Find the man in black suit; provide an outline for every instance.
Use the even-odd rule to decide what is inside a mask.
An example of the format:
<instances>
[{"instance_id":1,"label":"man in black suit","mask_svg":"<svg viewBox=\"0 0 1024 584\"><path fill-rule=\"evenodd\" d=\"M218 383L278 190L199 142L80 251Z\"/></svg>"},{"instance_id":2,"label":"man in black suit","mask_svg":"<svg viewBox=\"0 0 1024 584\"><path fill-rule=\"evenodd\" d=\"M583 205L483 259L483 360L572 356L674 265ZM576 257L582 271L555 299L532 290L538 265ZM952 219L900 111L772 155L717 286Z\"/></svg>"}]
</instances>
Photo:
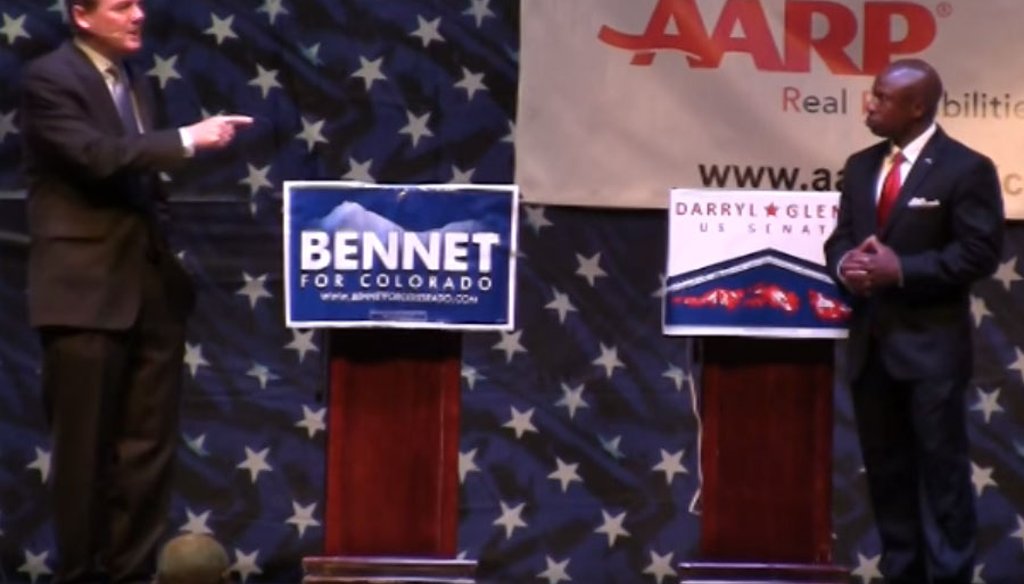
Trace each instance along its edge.
<instances>
[{"instance_id":1,"label":"man in black suit","mask_svg":"<svg viewBox=\"0 0 1024 584\"><path fill-rule=\"evenodd\" d=\"M966 424L965 394L972 371L970 285L994 272L1001 254L1004 214L998 178L992 161L946 135L934 122L943 87L935 70L922 60L909 59L894 62L875 78L866 121L868 128L885 140L850 156L846 164L837 226L825 244L827 264L840 283L853 294L847 366L870 494L883 548L881 568L887 582L913 584L971 584L973 573L976 525Z\"/></svg>"},{"instance_id":2,"label":"man in black suit","mask_svg":"<svg viewBox=\"0 0 1024 584\"><path fill-rule=\"evenodd\" d=\"M156 173L202 150L224 147L231 142L236 128L252 121L242 116L216 116L184 128L158 130L154 121L155 100L143 76L123 60L141 48L144 14L139 0L67 0L75 38L29 64L24 74L21 116L29 190L28 217L31 240L28 271L29 319L40 332L43 348L43 397L52 431L52 472L58 562L56 582L145 582L152 576L156 544L164 533L178 429L179 394L186 319L195 298L190 279L167 245L162 226L166 197Z\"/></svg>"}]
</instances>

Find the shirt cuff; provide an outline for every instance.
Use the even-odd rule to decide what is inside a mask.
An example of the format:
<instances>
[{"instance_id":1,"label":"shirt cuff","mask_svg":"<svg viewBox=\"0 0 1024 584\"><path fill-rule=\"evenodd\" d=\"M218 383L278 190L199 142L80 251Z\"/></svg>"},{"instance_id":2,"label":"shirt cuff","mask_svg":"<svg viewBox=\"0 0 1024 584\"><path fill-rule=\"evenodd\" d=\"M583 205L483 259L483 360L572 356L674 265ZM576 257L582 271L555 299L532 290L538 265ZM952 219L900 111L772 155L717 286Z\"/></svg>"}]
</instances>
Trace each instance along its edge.
<instances>
[{"instance_id":1,"label":"shirt cuff","mask_svg":"<svg viewBox=\"0 0 1024 584\"><path fill-rule=\"evenodd\" d=\"M182 127L178 129L183 148L184 154L187 159L193 157L195 152L194 141L191 134L186 128Z\"/></svg>"}]
</instances>

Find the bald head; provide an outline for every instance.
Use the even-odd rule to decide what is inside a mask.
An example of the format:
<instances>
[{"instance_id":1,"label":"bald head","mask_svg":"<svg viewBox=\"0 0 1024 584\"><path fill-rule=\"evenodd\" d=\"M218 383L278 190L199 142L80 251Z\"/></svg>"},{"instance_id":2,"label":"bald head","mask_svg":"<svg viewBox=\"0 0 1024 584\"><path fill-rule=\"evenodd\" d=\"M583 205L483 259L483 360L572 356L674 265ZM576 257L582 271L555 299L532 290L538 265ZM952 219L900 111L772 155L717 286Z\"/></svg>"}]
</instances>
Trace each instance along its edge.
<instances>
[{"instance_id":1,"label":"bald head","mask_svg":"<svg viewBox=\"0 0 1024 584\"><path fill-rule=\"evenodd\" d=\"M900 84L912 90L916 98L923 103L929 123L934 119L943 90L942 82L938 74L931 65L921 59L904 59L893 62L882 74L887 74L898 80Z\"/></svg>"},{"instance_id":2,"label":"bald head","mask_svg":"<svg viewBox=\"0 0 1024 584\"><path fill-rule=\"evenodd\" d=\"M943 90L941 79L932 66L920 59L901 59L890 64L876 77L872 89L872 98L867 109L867 125L877 135L891 140L902 147L927 129L934 121Z\"/></svg>"},{"instance_id":3,"label":"bald head","mask_svg":"<svg viewBox=\"0 0 1024 584\"><path fill-rule=\"evenodd\" d=\"M209 536L198 534L185 534L173 538L164 545L159 555L156 580L157 584L221 584L226 581L229 567L227 553L218 542Z\"/></svg>"}]
</instances>

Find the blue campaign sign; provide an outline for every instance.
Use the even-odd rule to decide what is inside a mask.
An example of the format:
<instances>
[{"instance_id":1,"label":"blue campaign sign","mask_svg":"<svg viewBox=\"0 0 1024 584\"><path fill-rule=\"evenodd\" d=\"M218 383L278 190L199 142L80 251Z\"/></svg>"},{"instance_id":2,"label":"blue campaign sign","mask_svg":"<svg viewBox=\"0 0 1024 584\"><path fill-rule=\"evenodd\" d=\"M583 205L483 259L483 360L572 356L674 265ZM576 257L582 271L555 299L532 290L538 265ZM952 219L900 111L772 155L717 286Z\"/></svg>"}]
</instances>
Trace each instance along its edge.
<instances>
[{"instance_id":1,"label":"blue campaign sign","mask_svg":"<svg viewBox=\"0 0 1024 584\"><path fill-rule=\"evenodd\" d=\"M429 329L511 330L514 326L515 257L517 248L518 188L513 185L385 185L329 181L286 181L284 188L284 258L286 322L291 327L383 327Z\"/></svg>"}]
</instances>

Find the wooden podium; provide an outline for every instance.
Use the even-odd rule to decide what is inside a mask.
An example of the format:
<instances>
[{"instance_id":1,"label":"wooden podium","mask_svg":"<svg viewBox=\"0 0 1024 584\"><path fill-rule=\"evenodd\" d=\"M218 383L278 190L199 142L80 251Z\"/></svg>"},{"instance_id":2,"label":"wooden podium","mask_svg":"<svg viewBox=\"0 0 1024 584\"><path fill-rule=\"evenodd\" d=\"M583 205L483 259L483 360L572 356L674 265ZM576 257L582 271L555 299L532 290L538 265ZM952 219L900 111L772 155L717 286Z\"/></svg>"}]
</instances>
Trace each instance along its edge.
<instances>
[{"instance_id":1,"label":"wooden podium","mask_svg":"<svg viewBox=\"0 0 1024 584\"><path fill-rule=\"evenodd\" d=\"M458 332L383 330L343 330L327 332L330 364L324 556L303 559L304 584L345 582L434 583L473 583L477 562L455 559L457 539L461 336Z\"/></svg>"},{"instance_id":2,"label":"wooden podium","mask_svg":"<svg viewBox=\"0 0 1024 584\"><path fill-rule=\"evenodd\" d=\"M849 581L848 570L832 565L831 486L833 340L762 339L714 336L702 340L703 381L702 396L703 437L701 455L703 476L700 561L679 564L682 584L749 582L844 584Z\"/></svg>"}]
</instances>

